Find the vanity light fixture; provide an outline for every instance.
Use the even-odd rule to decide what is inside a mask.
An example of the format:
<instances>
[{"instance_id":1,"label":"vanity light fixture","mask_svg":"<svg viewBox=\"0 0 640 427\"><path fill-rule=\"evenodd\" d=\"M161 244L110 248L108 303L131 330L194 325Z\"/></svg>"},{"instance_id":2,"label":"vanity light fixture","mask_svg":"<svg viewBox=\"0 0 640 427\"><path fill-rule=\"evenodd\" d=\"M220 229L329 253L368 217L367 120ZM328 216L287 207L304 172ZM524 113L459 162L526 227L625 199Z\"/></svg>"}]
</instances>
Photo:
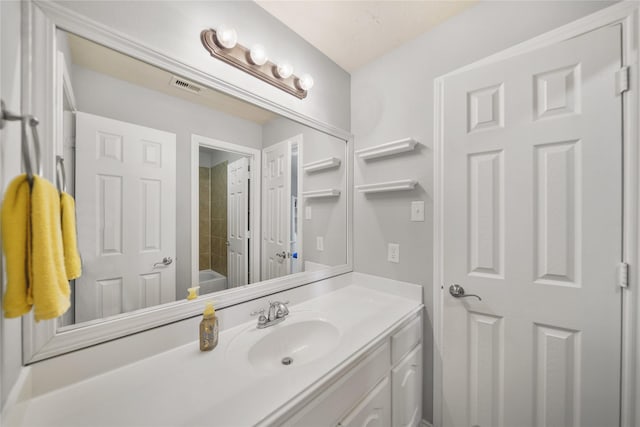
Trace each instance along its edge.
<instances>
[{"instance_id":1,"label":"vanity light fixture","mask_svg":"<svg viewBox=\"0 0 640 427\"><path fill-rule=\"evenodd\" d=\"M227 49L233 49L237 44L238 39L236 29L222 25L218 27L216 39L221 47Z\"/></svg>"},{"instance_id":2,"label":"vanity light fixture","mask_svg":"<svg viewBox=\"0 0 640 427\"><path fill-rule=\"evenodd\" d=\"M315 82L309 74L304 74L300 77L293 74L293 65L285 60L277 63L269 61L264 47L259 44L254 45L249 49L238 43L238 37L235 29L222 25L215 29L206 29L201 32L201 42L212 56L246 72L300 99L304 99Z\"/></svg>"},{"instance_id":3,"label":"vanity light fixture","mask_svg":"<svg viewBox=\"0 0 640 427\"><path fill-rule=\"evenodd\" d=\"M276 70L277 77L281 78L282 79L286 79L290 77L293 73L293 68L291 64L286 61L284 61L277 65Z\"/></svg>"},{"instance_id":4,"label":"vanity light fixture","mask_svg":"<svg viewBox=\"0 0 640 427\"><path fill-rule=\"evenodd\" d=\"M261 44L257 44L252 46L250 50L249 58L251 63L255 65L261 66L265 64L268 59L265 48Z\"/></svg>"},{"instance_id":5,"label":"vanity light fixture","mask_svg":"<svg viewBox=\"0 0 640 427\"><path fill-rule=\"evenodd\" d=\"M303 74L300 78L296 79L296 85L299 89L304 90L308 90L312 88L314 84L314 81L310 74Z\"/></svg>"}]
</instances>

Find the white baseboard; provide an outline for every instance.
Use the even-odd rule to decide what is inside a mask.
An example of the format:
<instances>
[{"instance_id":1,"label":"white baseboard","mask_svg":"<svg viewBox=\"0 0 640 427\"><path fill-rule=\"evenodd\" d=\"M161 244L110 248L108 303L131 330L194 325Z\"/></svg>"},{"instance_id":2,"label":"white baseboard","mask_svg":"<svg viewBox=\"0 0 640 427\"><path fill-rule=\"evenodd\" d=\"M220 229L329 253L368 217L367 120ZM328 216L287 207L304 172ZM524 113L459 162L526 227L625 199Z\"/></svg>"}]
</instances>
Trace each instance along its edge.
<instances>
[{"instance_id":1,"label":"white baseboard","mask_svg":"<svg viewBox=\"0 0 640 427\"><path fill-rule=\"evenodd\" d=\"M419 427L433 427L433 425L425 420L421 420L420 425L419 423Z\"/></svg>"}]
</instances>

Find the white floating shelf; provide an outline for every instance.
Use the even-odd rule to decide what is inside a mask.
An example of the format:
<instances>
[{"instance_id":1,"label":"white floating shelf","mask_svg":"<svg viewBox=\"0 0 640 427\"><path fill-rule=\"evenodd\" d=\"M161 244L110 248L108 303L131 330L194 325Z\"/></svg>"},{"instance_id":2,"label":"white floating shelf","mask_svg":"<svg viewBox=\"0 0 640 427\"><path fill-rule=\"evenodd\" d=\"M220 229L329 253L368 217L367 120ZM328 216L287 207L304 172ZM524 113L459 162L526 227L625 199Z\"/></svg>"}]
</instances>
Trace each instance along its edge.
<instances>
[{"instance_id":1,"label":"white floating shelf","mask_svg":"<svg viewBox=\"0 0 640 427\"><path fill-rule=\"evenodd\" d=\"M372 147L359 150L355 152L361 159L371 159L395 154L413 150L418 143L419 142L411 138L407 138L382 144Z\"/></svg>"},{"instance_id":2,"label":"white floating shelf","mask_svg":"<svg viewBox=\"0 0 640 427\"><path fill-rule=\"evenodd\" d=\"M334 197L339 196L341 192L340 191L339 189L325 189L321 190L316 190L304 192L302 193L303 197L308 198L313 198Z\"/></svg>"},{"instance_id":3,"label":"white floating shelf","mask_svg":"<svg viewBox=\"0 0 640 427\"><path fill-rule=\"evenodd\" d=\"M303 165L303 169L308 173L318 171L335 167L341 165L341 159L334 157L329 158L320 160L308 163Z\"/></svg>"},{"instance_id":4,"label":"white floating shelf","mask_svg":"<svg viewBox=\"0 0 640 427\"><path fill-rule=\"evenodd\" d=\"M382 192L413 190L417 182L416 180L408 179L404 179L406 180L401 180L385 182L370 184L365 184L356 186L355 188L362 193L373 193Z\"/></svg>"}]
</instances>

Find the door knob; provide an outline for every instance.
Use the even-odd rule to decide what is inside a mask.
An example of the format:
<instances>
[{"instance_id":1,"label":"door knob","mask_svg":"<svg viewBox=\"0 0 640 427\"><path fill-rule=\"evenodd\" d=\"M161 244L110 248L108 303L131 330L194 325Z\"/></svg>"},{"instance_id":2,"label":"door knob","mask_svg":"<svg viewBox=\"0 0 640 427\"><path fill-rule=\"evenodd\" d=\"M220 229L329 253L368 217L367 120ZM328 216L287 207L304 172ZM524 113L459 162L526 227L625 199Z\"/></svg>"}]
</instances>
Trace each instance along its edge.
<instances>
[{"instance_id":1,"label":"door knob","mask_svg":"<svg viewBox=\"0 0 640 427\"><path fill-rule=\"evenodd\" d=\"M171 264L172 264L173 260L171 257L164 257L162 261L154 263L153 267L162 266L167 266Z\"/></svg>"},{"instance_id":2,"label":"door knob","mask_svg":"<svg viewBox=\"0 0 640 427\"><path fill-rule=\"evenodd\" d=\"M278 258L278 262L282 264L287 257L287 253L284 251L274 254Z\"/></svg>"},{"instance_id":3,"label":"door knob","mask_svg":"<svg viewBox=\"0 0 640 427\"><path fill-rule=\"evenodd\" d=\"M452 296L456 298L472 297L476 297L477 299L481 301L483 299L479 296L474 294L465 294L465 291L463 287L457 284L454 284L449 287L449 291Z\"/></svg>"}]
</instances>

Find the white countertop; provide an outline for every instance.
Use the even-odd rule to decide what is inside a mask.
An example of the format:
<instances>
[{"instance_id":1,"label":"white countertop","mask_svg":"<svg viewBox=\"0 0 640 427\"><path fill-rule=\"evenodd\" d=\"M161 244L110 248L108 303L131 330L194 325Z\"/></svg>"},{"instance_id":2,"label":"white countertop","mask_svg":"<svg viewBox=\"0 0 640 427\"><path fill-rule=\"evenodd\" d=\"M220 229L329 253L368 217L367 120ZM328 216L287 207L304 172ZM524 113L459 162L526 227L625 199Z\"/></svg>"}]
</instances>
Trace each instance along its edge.
<instances>
[{"instance_id":1,"label":"white countertop","mask_svg":"<svg viewBox=\"0 0 640 427\"><path fill-rule=\"evenodd\" d=\"M401 321L421 308L421 302L356 285L351 285L290 307L291 320L310 311L321 313L323 317L339 329L340 337L336 348L325 356L301 366L289 365L275 371L264 372L240 361L230 359L229 346L237 335L255 330L255 320L221 332L218 346L212 352L200 352L197 341L41 395L18 402L11 408L5 419L7 425L38 426L193 426L208 425L230 427L234 426L245 427L258 424L280 412L295 398L313 392L329 374L339 369L356 354L386 334ZM287 326L287 318L284 322L260 331Z\"/></svg>"}]
</instances>

